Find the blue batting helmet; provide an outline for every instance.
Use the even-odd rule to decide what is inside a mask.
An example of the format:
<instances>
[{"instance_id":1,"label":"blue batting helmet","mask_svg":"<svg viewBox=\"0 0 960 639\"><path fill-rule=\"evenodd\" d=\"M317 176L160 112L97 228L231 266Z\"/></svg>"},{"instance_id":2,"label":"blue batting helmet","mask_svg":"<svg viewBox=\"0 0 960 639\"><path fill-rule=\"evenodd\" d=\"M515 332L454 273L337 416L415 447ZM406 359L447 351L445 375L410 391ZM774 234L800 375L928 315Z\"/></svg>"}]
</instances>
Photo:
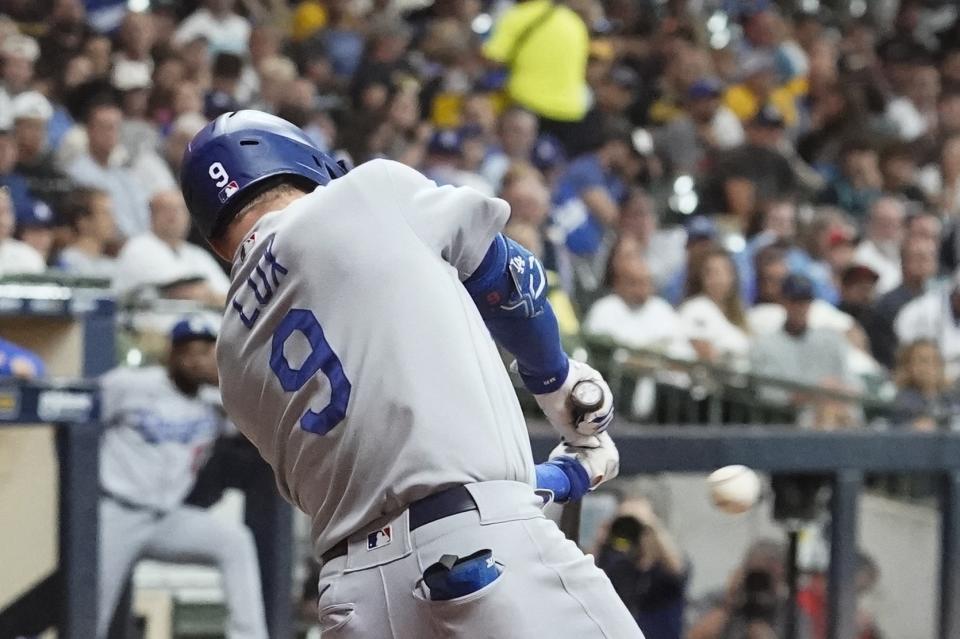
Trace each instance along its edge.
<instances>
[{"instance_id":1,"label":"blue batting helmet","mask_svg":"<svg viewBox=\"0 0 960 639\"><path fill-rule=\"evenodd\" d=\"M291 123L273 115L255 110L242 110L221 115L201 129L186 148L181 166L180 180L184 197L193 221L208 240L219 236L247 201L278 183L278 179L283 178L309 191L347 173L346 167L318 149L303 131Z\"/></svg>"}]
</instances>

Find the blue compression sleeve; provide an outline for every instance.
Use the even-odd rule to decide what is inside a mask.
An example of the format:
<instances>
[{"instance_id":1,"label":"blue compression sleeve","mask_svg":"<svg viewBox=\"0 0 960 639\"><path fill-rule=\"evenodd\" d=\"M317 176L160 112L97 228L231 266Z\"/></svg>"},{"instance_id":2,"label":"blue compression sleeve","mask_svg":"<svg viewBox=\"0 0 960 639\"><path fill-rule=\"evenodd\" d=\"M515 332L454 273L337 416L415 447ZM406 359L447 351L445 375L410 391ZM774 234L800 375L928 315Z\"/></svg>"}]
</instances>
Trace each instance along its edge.
<instances>
[{"instance_id":1,"label":"blue compression sleeve","mask_svg":"<svg viewBox=\"0 0 960 639\"><path fill-rule=\"evenodd\" d=\"M494 240L479 266L464 284L477 306L495 340L516 357L523 382L531 392L539 394L550 392L560 387L566 378L569 362L561 344L557 320L546 297L546 275L537 258L519 244L500 234Z\"/></svg>"},{"instance_id":2,"label":"blue compression sleeve","mask_svg":"<svg viewBox=\"0 0 960 639\"><path fill-rule=\"evenodd\" d=\"M537 488L552 490L555 502L562 502L581 499L589 489L590 481L585 468L581 464L571 457L560 457L535 466Z\"/></svg>"}]
</instances>

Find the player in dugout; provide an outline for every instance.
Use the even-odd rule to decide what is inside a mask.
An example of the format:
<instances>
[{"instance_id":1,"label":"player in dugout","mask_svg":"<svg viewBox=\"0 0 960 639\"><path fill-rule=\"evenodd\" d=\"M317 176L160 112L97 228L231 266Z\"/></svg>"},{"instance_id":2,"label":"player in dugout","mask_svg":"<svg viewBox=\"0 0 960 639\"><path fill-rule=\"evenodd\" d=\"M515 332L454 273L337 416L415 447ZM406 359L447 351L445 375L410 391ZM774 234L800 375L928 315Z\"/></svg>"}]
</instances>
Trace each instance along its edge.
<instances>
[{"instance_id":1,"label":"player in dugout","mask_svg":"<svg viewBox=\"0 0 960 639\"><path fill-rule=\"evenodd\" d=\"M100 453L100 567L97 639L104 639L122 591L138 560L148 558L166 562L214 564L220 569L228 613L227 639L267 639L267 634L257 558L252 534L243 524L224 521L209 512L183 503L216 439L226 424L220 409L203 391L218 384L214 347L217 331L208 319L191 316L174 324L167 364L137 368L120 367L106 373L100 380L103 423L105 427Z\"/></svg>"}]
</instances>

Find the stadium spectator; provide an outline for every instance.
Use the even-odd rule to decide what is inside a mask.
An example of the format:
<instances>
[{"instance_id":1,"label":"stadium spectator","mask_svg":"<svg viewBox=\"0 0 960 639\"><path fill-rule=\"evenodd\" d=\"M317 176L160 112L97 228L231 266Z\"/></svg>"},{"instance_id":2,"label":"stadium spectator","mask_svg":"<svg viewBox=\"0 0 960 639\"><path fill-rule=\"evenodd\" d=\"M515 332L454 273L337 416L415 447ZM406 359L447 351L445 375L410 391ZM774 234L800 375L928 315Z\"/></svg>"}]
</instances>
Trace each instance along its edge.
<instances>
[{"instance_id":1,"label":"stadium spectator","mask_svg":"<svg viewBox=\"0 0 960 639\"><path fill-rule=\"evenodd\" d=\"M794 94L786 87L779 85L775 61L771 53L759 51L754 51L745 55L739 64L740 83L729 87L724 96L724 102L743 122L750 122L756 119L762 110L769 105L779 112L783 126L792 127L798 119Z\"/></svg>"},{"instance_id":2,"label":"stadium spectator","mask_svg":"<svg viewBox=\"0 0 960 639\"><path fill-rule=\"evenodd\" d=\"M202 39L209 43L211 52L216 53L220 51L242 55L246 52L251 29L248 20L234 12L234 0L205 0L204 4L182 21L173 36L173 44L180 46Z\"/></svg>"},{"instance_id":3,"label":"stadium spectator","mask_svg":"<svg viewBox=\"0 0 960 639\"><path fill-rule=\"evenodd\" d=\"M940 78L937 68L931 63L917 65L912 69L905 94L895 97L887 104L885 116L900 139L909 142L919 139L936 128L938 98L940 91Z\"/></svg>"},{"instance_id":4,"label":"stadium spectator","mask_svg":"<svg viewBox=\"0 0 960 639\"><path fill-rule=\"evenodd\" d=\"M618 223L620 206L627 194L627 186L639 168L630 128L623 121L607 121L602 131L603 143L597 150L574 159L560 178L555 188L553 199L556 206L554 210L554 222L565 233L567 246L572 253L589 258L599 252L607 235Z\"/></svg>"},{"instance_id":5,"label":"stadium spectator","mask_svg":"<svg viewBox=\"0 0 960 639\"><path fill-rule=\"evenodd\" d=\"M524 161L532 161L534 149L538 134L538 123L535 115L524 109L517 107L513 107L502 113L497 130L497 144L487 155L479 172L496 188L499 188L504 175L513 162Z\"/></svg>"},{"instance_id":6,"label":"stadium spectator","mask_svg":"<svg viewBox=\"0 0 960 639\"><path fill-rule=\"evenodd\" d=\"M870 267L879 275L877 290L878 294L884 294L899 286L901 279L900 246L904 236L904 225L906 217L906 210L903 201L898 198L884 196L874 201L870 207L863 238L855 250L853 258L855 262Z\"/></svg>"},{"instance_id":7,"label":"stadium spectator","mask_svg":"<svg viewBox=\"0 0 960 639\"><path fill-rule=\"evenodd\" d=\"M632 187L621 209L618 230L620 238L629 237L634 238L652 273L658 291L668 284L669 278L685 265L686 257L684 246L688 236L679 228L660 229L655 200L644 188Z\"/></svg>"},{"instance_id":8,"label":"stadium spectator","mask_svg":"<svg viewBox=\"0 0 960 639\"><path fill-rule=\"evenodd\" d=\"M506 89L511 99L539 116L541 131L555 136L568 147L575 145L582 129L577 126L587 112L588 98L585 75L588 55L589 35L587 26L579 15L569 7L551 0L525 0L508 9L499 19L483 48L484 55L491 61L504 67L507 74Z\"/></svg>"},{"instance_id":9,"label":"stadium spectator","mask_svg":"<svg viewBox=\"0 0 960 639\"><path fill-rule=\"evenodd\" d=\"M853 139L844 143L840 152L840 174L833 179L819 196L820 203L838 206L856 219L864 218L874 200L880 196L883 188L883 180L879 165L879 157L873 145L864 141Z\"/></svg>"},{"instance_id":10,"label":"stadium spectator","mask_svg":"<svg viewBox=\"0 0 960 639\"><path fill-rule=\"evenodd\" d=\"M689 574L689 567L676 541L645 498L634 498L621 503L616 518L610 523L607 535L596 554L596 563L609 577L616 591L636 620L647 639L681 639L683 632L686 587Z\"/></svg>"},{"instance_id":11,"label":"stadium spectator","mask_svg":"<svg viewBox=\"0 0 960 639\"><path fill-rule=\"evenodd\" d=\"M73 160L67 168L67 173L77 184L109 192L113 207L117 229L123 237L130 237L146 231L149 226L148 196L150 185L141 183L130 168L115 165L118 161L115 153L123 155L124 151L119 145L120 126L123 118L122 112L113 102L100 102L90 106L85 117L85 126L89 142L89 151Z\"/></svg>"},{"instance_id":12,"label":"stadium spectator","mask_svg":"<svg viewBox=\"0 0 960 639\"><path fill-rule=\"evenodd\" d=\"M841 277L840 300L837 305L837 309L850 316L862 327L869 322L869 317L875 296L877 283L879 279L878 273L868 266L855 262L846 268Z\"/></svg>"},{"instance_id":13,"label":"stadium spectator","mask_svg":"<svg viewBox=\"0 0 960 639\"><path fill-rule=\"evenodd\" d=\"M689 629L686 639L772 639L785 636L789 602L785 561L786 551L782 544L769 540L758 540L751 545L741 563L728 578L725 591L708 596L708 609ZM796 639L814 639L809 618L802 612L798 619Z\"/></svg>"},{"instance_id":14,"label":"stadium spectator","mask_svg":"<svg viewBox=\"0 0 960 639\"><path fill-rule=\"evenodd\" d=\"M434 132L427 147L427 154L422 168L423 174L440 185L469 186L487 195L493 195L493 189L490 184L479 175L465 169L465 156L464 151L465 139L462 131L454 129L447 129Z\"/></svg>"},{"instance_id":15,"label":"stadium spectator","mask_svg":"<svg viewBox=\"0 0 960 639\"><path fill-rule=\"evenodd\" d=\"M841 334L835 330L811 327L809 318L811 304L814 299L813 284L809 278L794 273L785 278L782 285L783 306L787 314L782 328L774 332L758 335L753 339L750 351L751 369L755 374L781 380L788 380L812 386L822 386L840 390L850 390L852 377L849 370L847 352L849 345ZM789 405L801 410L798 414L799 423L814 427L827 429L846 424L847 420L838 415L838 423L810 423L810 409L820 412L830 400L823 398L814 399L802 392L791 392L781 389L766 386L761 388L761 396L767 401L782 405Z\"/></svg>"},{"instance_id":16,"label":"stadium spectator","mask_svg":"<svg viewBox=\"0 0 960 639\"><path fill-rule=\"evenodd\" d=\"M18 156L17 145L13 133L13 123L8 112L0 111L0 187L5 189L13 204L15 217L18 219L30 216L33 210L35 202L29 191L28 184L24 177L16 171Z\"/></svg>"},{"instance_id":17,"label":"stadium spectator","mask_svg":"<svg viewBox=\"0 0 960 639\"><path fill-rule=\"evenodd\" d=\"M949 285L933 289L907 303L899 312L894 322L894 328L899 344L907 344L920 339L928 339L937 343L944 361L948 380L952 383L960 376L960 301L960 273L955 273L952 281Z\"/></svg>"},{"instance_id":18,"label":"stadium spectator","mask_svg":"<svg viewBox=\"0 0 960 639\"><path fill-rule=\"evenodd\" d=\"M629 252L611 263L611 293L597 300L589 310L584 321L584 331L591 335L610 337L617 343L628 347L651 349L678 356L690 356L692 351L684 335L677 313L670 304L656 296L651 273L648 266L638 252Z\"/></svg>"},{"instance_id":19,"label":"stadium spectator","mask_svg":"<svg viewBox=\"0 0 960 639\"><path fill-rule=\"evenodd\" d=\"M12 34L5 37L0 48L0 57L3 63L0 78L0 93L4 94L6 98L12 98L24 91L29 90L34 77L35 65L40 53L39 45L36 40L25 34ZM7 101L0 97L0 105Z\"/></svg>"},{"instance_id":20,"label":"stadium spectator","mask_svg":"<svg viewBox=\"0 0 960 639\"><path fill-rule=\"evenodd\" d=\"M746 125L746 143L719 155L713 177L714 200L713 205L716 211L731 214L745 232L748 228L751 220L767 201L790 199L801 189L801 181L792 164L783 153L785 119L782 114L772 106L766 105Z\"/></svg>"},{"instance_id":21,"label":"stadium spectator","mask_svg":"<svg viewBox=\"0 0 960 639\"><path fill-rule=\"evenodd\" d=\"M936 209L943 216L949 218L960 215L960 134L954 134L941 141L938 162L924 167L919 178Z\"/></svg>"},{"instance_id":22,"label":"stadium spectator","mask_svg":"<svg viewBox=\"0 0 960 639\"><path fill-rule=\"evenodd\" d=\"M21 218L16 221L16 228L14 237L35 250L41 257L45 264L49 264L53 251L55 239L55 225L54 212L43 201L36 201L31 214L27 217Z\"/></svg>"},{"instance_id":23,"label":"stadium spectator","mask_svg":"<svg viewBox=\"0 0 960 639\"><path fill-rule=\"evenodd\" d=\"M229 279L209 252L186 241L190 226L190 219L180 190L169 190L156 193L150 201L151 217L151 231L128 239L117 257L114 288L119 295L126 296L144 288L166 285L172 282L196 280L190 289L190 298L219 308L224 305L229 287Z\"/></svg>"},{"instance_id":24,"label":"stadium spectator","mask_svg":"<svg viewBox=\"0 0 960 639\"><path fill-rule=\"evenodd\" d=\"M32 247L18 240L13 238L16 221L12 200L6 188L0 188L0 277L10 275L42 272L46 267L43 257Z\"/></svg>"},{"instance_id":25,"label":"stadium spectator","mask_svg":"<svg viewBox=\"0 0 960 639\"><path fill-rule=\"evenodd\" d=\"M897 388L897 394L894 400L892 421L895 426L906 427L921 431L931 431L939 429L955 429L960 427L956 416L960 413L960 397L955 386L948 384L945 373L943 360L936 342L926 339L921 339L905 345L899 350L894 378Z\"/></svg>"},{"instance_id":26,"label":"stadium spectator","mask_svg":"<svg viewBox=\"0 0 960 639\"><path fill-rule=\"evenodd\" d=\"M48 123L54 115L54 110L47 98L37 91L28 91L20 94L12 102L12 114L14 122L14 136L17 146L17 163L14 171L22 176L31 195L55 208L61 205L66 195L72 187L70 179L56 166L54 157L48 145Z\"/></svg>"},{"instance_id":27,"label":"stadium spectator","mask_svg":"<svg viewBox=\"0 0 960 639\"><path fill-rule=\"evenodd\" d=\"M746 319L742 301L740 297L735 265L728 252L721 248L713 248L692 263L687 285L686 301L679 307L678 312L686 334L699 358L703 360L723 363L745 363L749 348L749 340L746 330Z\"/></svg>"},{"instance_id":28,"label":"stadium spectator","mask_svg":"<svg viewBox=\"0 0 960 639\"><path fill-rule=\"evenodd\" d=\"M700 177L707 175L712 161L717 152L737 147L745 142L745 134L741 122L727 107L720 102L721 88L719 81L713 78L704 78L694 83L687 91L683 106L683 113L655 131L654 136L658 153L665 159L669 172L674 175L689 175Z\"/></svg>"},{"instance_id":29,"label":"stadium spectator","mask_svg":"<svg viewBox=\"0 0 960 639\"><path fill-rule=\"evenodd\" d=\"M881 152L879 160L883 183L883 194L901 198L914 208L927 206L927 197L917 182L918 167L916 158L907 145L895 144L886 148Z\"/></svg>"},{"instance_id":30,"label":"stadium spectator","mask_svg":"<svg viewBox=\"0 0 960 639\"><path fill-rule=\"evenodd\" d=\"M897 335L894 329L894 322L901 309L911 301L924 293L937 272L937 243L927 237L913 235L906 238L901 249L901 257L902 281L898 287L880 296L872 307L868 318L863 324L868 336L872 353L876 360L889 369L894 367L894 357L897 347Z\"/></svg>"},{"instance_id":31,"label":"stadium spectator","mask_svg":"<svg viewBox=\"0 0 960 639\"><path fill-rule=\"evenodd\" d=\"M114 208L109 192L87 187L80 187L70 193L64 203L62 214L74 234L71 243L60 252L58 258L59 266L66 272L80 276L112 280L116 273L116 260L107 254L107 250L117 239L117 230L114 218Z\"/></svg>"},{"instance_id":32,"label":"stadium spectator","mask_svg":"<svg viewBox=\"0 0 960 639\"><path fill-rule=\"evenodd\" d=\"M674 272L668 276L667 280L661 289L662 296L672 304L678 305L684 300L688 270L688 265L699 259L700 255L711 249L718 234L716 226L710 218L698 215L691 218L685 227L686 243L686 253L685 258Z\"/></svg>"}]
</instances>

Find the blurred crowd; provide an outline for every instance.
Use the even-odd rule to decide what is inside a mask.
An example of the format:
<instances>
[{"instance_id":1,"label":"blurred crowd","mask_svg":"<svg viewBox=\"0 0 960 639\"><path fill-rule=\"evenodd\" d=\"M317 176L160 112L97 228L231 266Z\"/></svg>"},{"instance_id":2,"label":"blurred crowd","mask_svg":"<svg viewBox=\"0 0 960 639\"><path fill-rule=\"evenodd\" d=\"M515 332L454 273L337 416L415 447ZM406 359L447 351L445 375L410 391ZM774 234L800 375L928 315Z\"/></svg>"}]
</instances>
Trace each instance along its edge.
<instances>
[{"instance_id":1,"label":"blurred crowd","mask_svg":"<svg viewBox=\"0 0 960 639\"><path fill-rule=\"evenodd\" d=\"M305 129L318 146L354 164L382 156L415 166L438 183L465 185L508 200L514 210L506 232L535 251L551 271L552 296L566 336L604 336L620 344L856 395L883 385L896 390L896 423L923 429L949 426L960 362L960 281L953 276L960 259L960 28L954 3L913 0L878 2L555 0L308 0L269 3L227 0L7 0L0 31L0 275L12 276L49 270L107 284L122 299L184 298L215 307L224 304L228 283L220 267L196 238L177 187L179 162L187 142L207 121L233 109L254 108L275 112ZM779 405L814 408L810 424L851 425L861 421L853 405L770 388L763 397Z\"/></svg>"}]
</instances>

